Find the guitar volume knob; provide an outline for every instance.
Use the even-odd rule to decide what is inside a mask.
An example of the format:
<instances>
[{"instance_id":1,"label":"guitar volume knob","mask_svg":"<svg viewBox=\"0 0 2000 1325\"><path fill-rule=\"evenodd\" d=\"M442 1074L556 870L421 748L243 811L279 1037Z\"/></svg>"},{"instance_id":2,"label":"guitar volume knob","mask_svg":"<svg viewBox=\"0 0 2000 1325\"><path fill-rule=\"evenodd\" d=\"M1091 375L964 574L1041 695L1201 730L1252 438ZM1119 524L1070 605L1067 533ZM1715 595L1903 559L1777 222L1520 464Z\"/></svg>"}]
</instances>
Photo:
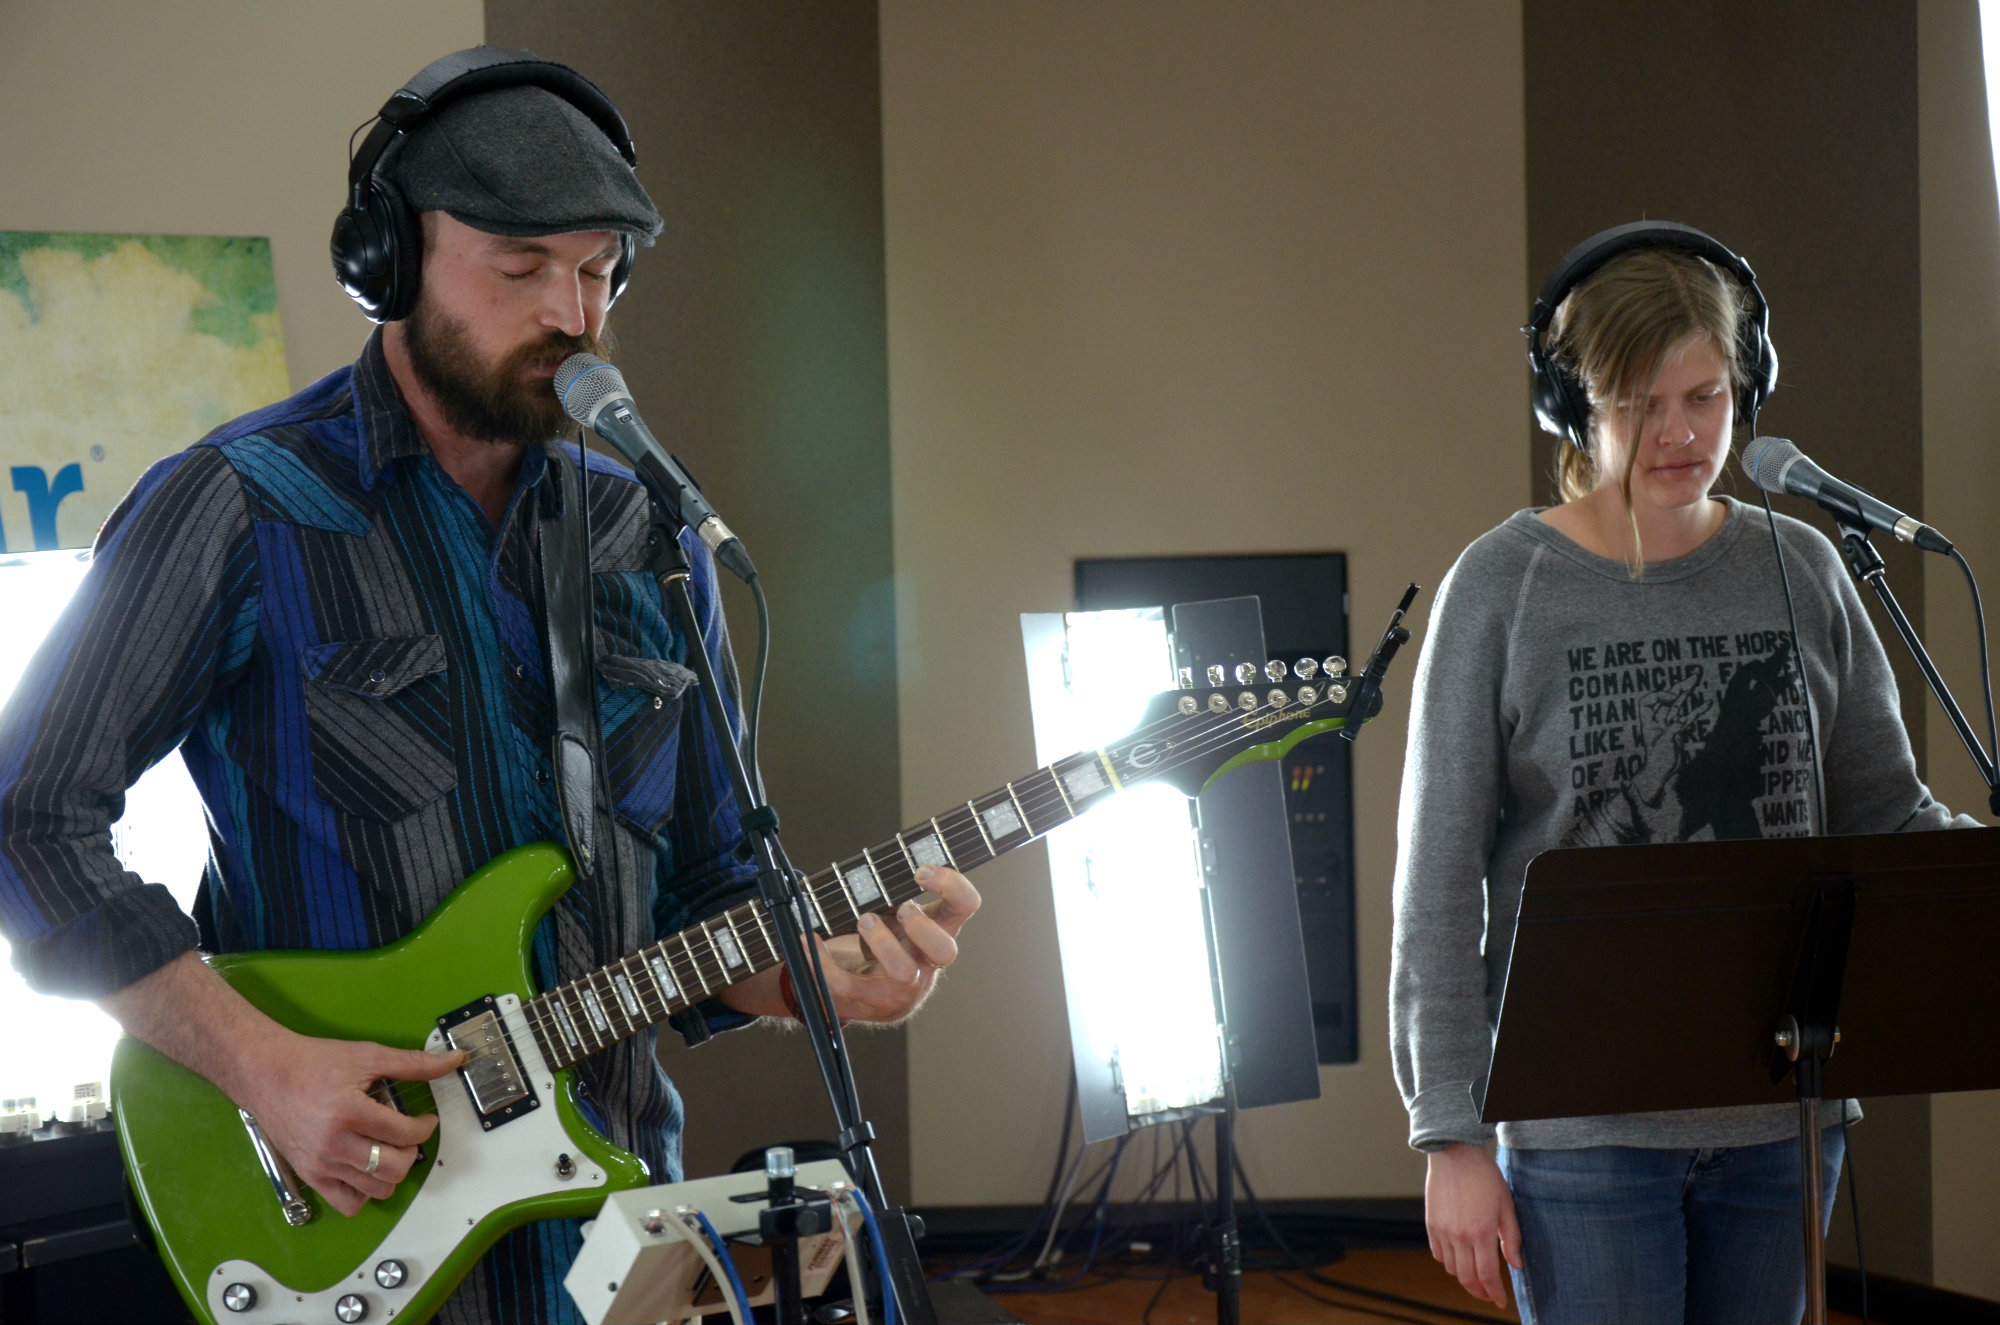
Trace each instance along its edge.
<instances>
[{"instance_id":1,"label":"guitar volume knob","mask_svg":"<svg viewBox=\"0 0 2000 1325\"><path fill-rule=\"evenodd\" d=\"M335 1317L345 1325L354 1325L366 1319L368 1312L368 1303L359 1294L347 1294L338 1299L334 1308Z\"/></svg>"},{"instance_id":2,"label":"guitar volume knob","mask_svg":"<svg viewBox=\"0 0 2000 1325\"><path fill-rule=\"evenodd\" d=\"M222 1296L222 1301L227 1310L238 1313L246 1312L254 1308L257 1302L257 1295L255 1289L247 1283L238 1282L227 1285Z\"/></svg>"},{"instance_id":3,"label":"guitar volume knob","mask_svg":"<svg viewBox=\"0 0 2000 1325\"><path fill-rule=\"evenodd\" d=\"M398 1260L388 1259L379 1263L374 1269L374 1278L378 1285L385 1289L395 1289L402 1285L407 1276L406 1266Z\"/></svg>"}]
</instances>

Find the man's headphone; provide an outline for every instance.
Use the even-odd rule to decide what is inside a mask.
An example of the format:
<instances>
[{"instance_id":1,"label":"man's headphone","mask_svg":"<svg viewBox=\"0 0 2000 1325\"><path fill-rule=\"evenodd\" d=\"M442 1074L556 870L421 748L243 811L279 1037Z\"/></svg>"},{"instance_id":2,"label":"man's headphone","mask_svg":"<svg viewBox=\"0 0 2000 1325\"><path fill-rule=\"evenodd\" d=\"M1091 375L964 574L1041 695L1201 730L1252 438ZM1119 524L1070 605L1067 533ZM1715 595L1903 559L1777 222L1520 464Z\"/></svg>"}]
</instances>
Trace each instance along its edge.
<instances>
[{"instance_id":1,"label":"man's headphone","mask_svg":"<svg viewBox=\"0 0 2000 1325\"><path fill-rule=\"evenodd\" d=\"M600 89L573 69L523 51L483 46L449 54L424 68L386 102L349 166L349 201L334 223L330 247L336 280L375 323L406 319L415 308L421 269L421 231L418 218L392 182L374 176L382 157L395 141L436 115L444 106L465 97L509 87L536 85L556 95L590 118L612 142L628 166L636 166L636 151L622 116ZM610 296L614 302L629 280L636 249L635 237L621 233L619 256L610 277Z\"/></svg>"},{"instance_id":2,"label":"man's headphone","mask_svg":"<svg viewBox=\"0 0 2000 1325\"><path fill-rule=\"evenodd\" d=\"M1743 373L1735 401L1736 415L1754 427L1756 412L1775 389L1779 362L1769 336L1769 309L1749 264L1714 238L1691 227L1673 222L1643 221L1617 226L1590 237L1567 253L1550 274L1533 305L1528 326L1528 357L1533 376L1532 403L1542 429L1569 440L1578 450L1588 451L1590 410L1587 389L1574 373L1552 361L1542 341L1557 309L1572 290L1613 259L1639 249L1670 249L1703 258L1738 279L1753 303L1740 325L1736 360Z\"/></svg>"}]
</instances>

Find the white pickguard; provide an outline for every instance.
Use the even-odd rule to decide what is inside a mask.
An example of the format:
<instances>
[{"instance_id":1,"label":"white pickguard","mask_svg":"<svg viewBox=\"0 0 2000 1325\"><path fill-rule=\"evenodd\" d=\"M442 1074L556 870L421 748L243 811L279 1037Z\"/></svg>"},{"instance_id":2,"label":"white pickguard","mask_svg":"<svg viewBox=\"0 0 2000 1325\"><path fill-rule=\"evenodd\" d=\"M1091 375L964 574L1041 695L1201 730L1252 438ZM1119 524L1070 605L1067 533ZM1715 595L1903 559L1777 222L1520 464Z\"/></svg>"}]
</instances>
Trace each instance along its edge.
<instances>
[{"instance_id":1,"label":"white pickguard","mask_svg":"<svg viewBox=\"0 0 2000 1325\"><path fill-rule=\"evenodd\" d=\"M367 1306L366 1321L393 1319L480 1220L496 1209L541 1194L581 1186L605 1186L607 1174L581 1153L563 1129L555 1102L555 1081L513 994L496 999L496 1006L512 1040L517 1062L540 1096L541 1106L489 1132L483 1128L461 1078L455 1072L430 1084L441 1121L432 1141L437 1154L428 1177L388 1237L340 1284L313 1294L295 1291L252 1262L232 1259L215 1267L208 1279L207 1301L214 1320L339 1325L334 1304L347 1294L359 1295ZM247 1311L229 1311L222 1300L230 1285L247 1284L256 1294L256 1304ZM401 1262L406 1274L398 1288L382 1289L375 1280L374 1267L386 1259ZM567 1154L576 1167L568 1180L557 1176L558 1158ZM436 1053L444 1048L444 1032L434 1029L425 1048Z\"/></svg>"}]
</instances>

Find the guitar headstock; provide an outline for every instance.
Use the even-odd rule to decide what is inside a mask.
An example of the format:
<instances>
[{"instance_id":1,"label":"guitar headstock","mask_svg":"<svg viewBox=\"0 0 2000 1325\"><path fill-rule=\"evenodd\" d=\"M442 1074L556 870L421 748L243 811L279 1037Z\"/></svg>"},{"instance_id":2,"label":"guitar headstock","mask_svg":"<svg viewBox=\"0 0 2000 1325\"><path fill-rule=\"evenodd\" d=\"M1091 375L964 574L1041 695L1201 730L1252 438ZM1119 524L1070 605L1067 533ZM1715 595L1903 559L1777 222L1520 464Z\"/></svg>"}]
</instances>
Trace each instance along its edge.
<instances>
[{"instance_id":1,"label":"guitar headstock","mask_svg":"<svg viewBox=\"0 0 2000 1325\"><path fill-rule=\"evenodd\" d=\"M1179 688L1154 695L1136 728L1106 749L1122 783L1159 780L1192 797L1222 771L1241 763L1277 758L1305 738L1373 715L1350 715L1349 708L1358 695L1357 678L1348 675L1346 659L1333 656L1266 663L1179 669ZM1370 709L1379 710L1378 694Z\"/></svg>"}]
</instances>

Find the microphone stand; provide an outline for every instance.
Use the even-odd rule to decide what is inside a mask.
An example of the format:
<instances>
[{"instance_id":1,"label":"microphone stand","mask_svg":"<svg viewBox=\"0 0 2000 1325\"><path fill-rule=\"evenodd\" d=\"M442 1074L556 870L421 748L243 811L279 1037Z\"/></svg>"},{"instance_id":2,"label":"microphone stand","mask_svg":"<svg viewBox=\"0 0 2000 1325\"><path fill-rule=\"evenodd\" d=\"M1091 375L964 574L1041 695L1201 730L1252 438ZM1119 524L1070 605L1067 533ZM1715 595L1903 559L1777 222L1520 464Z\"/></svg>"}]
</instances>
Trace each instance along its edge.
<instances>
[{"instance_id":1,"label":"microphone stand","mask_svg":"<svg viewBox=\"0 0 2000 1325\"><path fill-rule=\"evenodd\" d=\"M800 874L791 867L780 840L778 815L753 788L740 748L732 737L717 677L688 587L691 568L678 534L682 526L675 494L662 488L657 477L642 467L637 470L650 495L649 566L672 603L688 644L688 665L695 671L710 718L721 737L733 788L742 808L741 823L759 862L758 889L768 923L777 937L838 1128L837 1145L857 1186L877 1214L873 1230L890 1270L880 1292L894 1301L896 1319L909 1325L938 1325L915 1245L922 1223L902 1208L889 1205L871 1147L876 1132L863 1115L853 1072L831 996L808 943L810 909L799 890Z\"/></svg>"},{"instance_id":2,"label":"microphone stand","mask_svg":"<svg viewBox=\"0 0 2000 1325\"><path fill-rule=\"evenodd\" d=\"M1886 581L1886 565L1869 539L1869 530L1857 519L1835 511L1836 521L1842 535L1842 546L1849 569L1856 579L1872 588L1909 649L1933 693L1965 745L1989 791L1989 809L2000 816L2000 780L1993 760L1984 749Z\"/></svg>"}]
</instances>

